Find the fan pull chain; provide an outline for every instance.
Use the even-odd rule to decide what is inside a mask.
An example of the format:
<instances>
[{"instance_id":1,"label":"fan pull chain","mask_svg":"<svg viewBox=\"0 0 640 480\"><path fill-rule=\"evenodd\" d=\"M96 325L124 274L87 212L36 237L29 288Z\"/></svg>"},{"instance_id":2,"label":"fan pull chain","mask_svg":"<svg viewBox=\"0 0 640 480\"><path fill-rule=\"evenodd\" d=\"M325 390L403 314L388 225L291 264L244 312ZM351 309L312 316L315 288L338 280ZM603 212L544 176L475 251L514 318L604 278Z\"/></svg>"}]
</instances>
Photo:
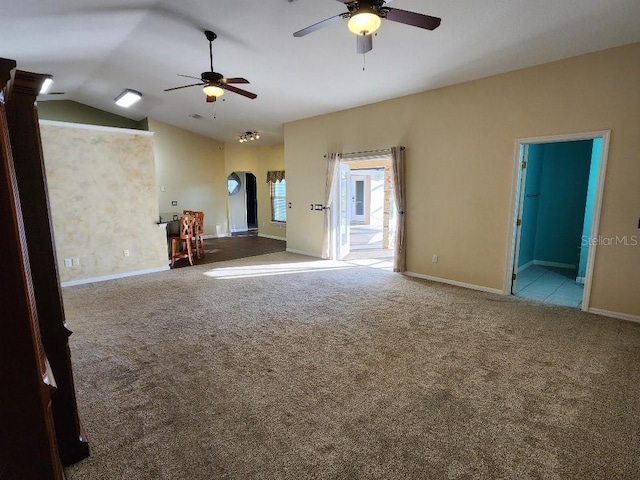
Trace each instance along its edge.
<instances>
[{"instance_id":1,"label":"fan pull chain","mask_svg":"<svg viewBox=\"0 0 640 480\"><path fill-rule=\"evenodd\" d=\"M365 71L366 63L366 53L361 54L363 55L363 69L361 70Z\"/></svg>"}]
</instances>

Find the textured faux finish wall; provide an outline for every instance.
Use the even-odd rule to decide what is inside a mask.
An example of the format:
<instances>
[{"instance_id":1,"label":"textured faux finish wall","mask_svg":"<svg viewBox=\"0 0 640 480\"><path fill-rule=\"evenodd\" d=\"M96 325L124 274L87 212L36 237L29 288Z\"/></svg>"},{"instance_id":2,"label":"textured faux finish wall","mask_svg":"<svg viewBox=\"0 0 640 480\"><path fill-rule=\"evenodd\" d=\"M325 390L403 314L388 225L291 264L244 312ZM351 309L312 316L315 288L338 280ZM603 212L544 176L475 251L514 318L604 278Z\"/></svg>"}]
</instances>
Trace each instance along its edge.
<instances>
[{"instance_id":1,"label":"textured faux finish wall","mask_svg":"<svg viewBox=\"0 0 640 480\"><path fill-rule=\"evenodd\" d=\"M640 151L640 43L629 45L353 109L285 124L285 157L289 200L296 206L288 216L287 247L320 255L322 242L322 215L297 206L323 202L325 183L324 153L370 150L398 145L406 146L406 221L407 269L412 272L485 287L502 290L506 276L510 222L513 205L513 186L516 140L533 137L611 130L611 136L599 233L605 237L638 235L640 161L637 156ZM640 282L640 246L618 244L597 246L590 307L633 315L640 315L640 302L637 293ZM439 254L439 263L431 263L432 254Z\"/></svg>"},{"instance_id":2,"label":"textured faux finish wall","mask_svg":"<svg viewBox=\"0 0 640 480\"><path fill-rule=\"evenodd\" d=\"M90 129L72 124L64 125L42 122L41 132L52 218L61 283L166 267L168 262L166 236L163 229L157 226L158 210L155 191L155 169L153 151L153 137L148 134L137 134L127 130L109 129ZM65 267L64 258L79 258L79 266ZM129 257L124 257L124 250L129 250Z\"/></svg>"}]
</instances>

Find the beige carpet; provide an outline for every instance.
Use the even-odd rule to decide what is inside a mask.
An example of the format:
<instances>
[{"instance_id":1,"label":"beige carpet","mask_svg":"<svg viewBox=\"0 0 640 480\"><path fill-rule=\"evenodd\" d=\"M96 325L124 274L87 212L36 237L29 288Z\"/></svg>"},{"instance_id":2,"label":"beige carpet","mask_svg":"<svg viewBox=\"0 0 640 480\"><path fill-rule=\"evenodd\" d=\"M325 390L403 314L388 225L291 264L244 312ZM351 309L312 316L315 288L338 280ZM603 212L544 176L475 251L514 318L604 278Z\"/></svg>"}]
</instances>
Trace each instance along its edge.
<instances>
[{"instance_id":1,"label":"beige carpet","mask_svg":"<svg viewBox=\"0 0 640 480\"><path fill-rule=\"evenodd\" d=\"M71 343L80 413L91 447L91 457L65 470L69 479L307 479L640 478L640 325L588 314L575 310L421 281L377 269L323 261L287 253L272 254L63 289L68 324L74 332Z\"/></svg>"}]
</instances>

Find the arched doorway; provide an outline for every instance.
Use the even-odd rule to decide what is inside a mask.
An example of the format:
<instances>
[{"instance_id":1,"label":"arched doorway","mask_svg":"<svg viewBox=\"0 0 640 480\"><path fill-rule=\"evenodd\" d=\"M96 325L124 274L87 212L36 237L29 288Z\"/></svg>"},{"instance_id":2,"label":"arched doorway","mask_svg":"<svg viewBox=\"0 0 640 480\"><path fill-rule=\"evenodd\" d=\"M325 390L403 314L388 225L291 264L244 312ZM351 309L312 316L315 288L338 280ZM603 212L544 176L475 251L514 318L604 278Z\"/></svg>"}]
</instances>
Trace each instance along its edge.
<instances>
[{"instance_id":1,"label":"arched doorway","mask_svg":"<svg viewBox=\"0 0 640 480\"><path fill-rule=\"evenodd\" d=\"M232 235L247 232L257 232L258 227L257 204L257 187L256 178L254 174L250 172L233 172L227 178L229 199L228 200L229 230Z\"/></svg>"}]
</instances>

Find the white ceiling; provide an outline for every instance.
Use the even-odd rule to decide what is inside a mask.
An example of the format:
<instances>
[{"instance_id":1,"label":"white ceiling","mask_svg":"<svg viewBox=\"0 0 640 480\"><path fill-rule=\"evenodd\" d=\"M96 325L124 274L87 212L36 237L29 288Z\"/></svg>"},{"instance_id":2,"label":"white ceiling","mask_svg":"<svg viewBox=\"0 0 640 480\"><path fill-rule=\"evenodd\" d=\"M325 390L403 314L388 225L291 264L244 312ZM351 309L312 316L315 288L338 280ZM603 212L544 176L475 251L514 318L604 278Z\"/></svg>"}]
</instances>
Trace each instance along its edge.
<instances>
[{"instance_id":1,"label":"white ceiling","mask_svg":"<svg viewBox=\"0 0 640 480\"><path fill-rule=\"evenodd\" d=\"M0 56L17 60L19 69L55 75L54 91L66 93L39 99L68 99L137 120L149 117L223 141L235 141L244 130L259 130L262 144L282 142L284 123L487 76L594 51L640 41L640 2L636 0L394 0L392 7L442 17L440 28L429 31L384 20L363 68L363 56L355 53L356 39L347 29L345 20L301 38L293 38L293 32L347 10L338 0L75 0L53 1L31 0L0 0ZM243 76L251 85L238 85L259 95L254 101L227 91L214 110L198 86L166 93L166 88L194 83L175 74L198 75L209 69L208 43L202 31L212 29L219 37L213 42L214 70L228 77ZM142 91L144 100L127 111L114 105L113 100L125 87ZM201 119L190 118L195 112Z\"/></svg>"}]
</instances>

